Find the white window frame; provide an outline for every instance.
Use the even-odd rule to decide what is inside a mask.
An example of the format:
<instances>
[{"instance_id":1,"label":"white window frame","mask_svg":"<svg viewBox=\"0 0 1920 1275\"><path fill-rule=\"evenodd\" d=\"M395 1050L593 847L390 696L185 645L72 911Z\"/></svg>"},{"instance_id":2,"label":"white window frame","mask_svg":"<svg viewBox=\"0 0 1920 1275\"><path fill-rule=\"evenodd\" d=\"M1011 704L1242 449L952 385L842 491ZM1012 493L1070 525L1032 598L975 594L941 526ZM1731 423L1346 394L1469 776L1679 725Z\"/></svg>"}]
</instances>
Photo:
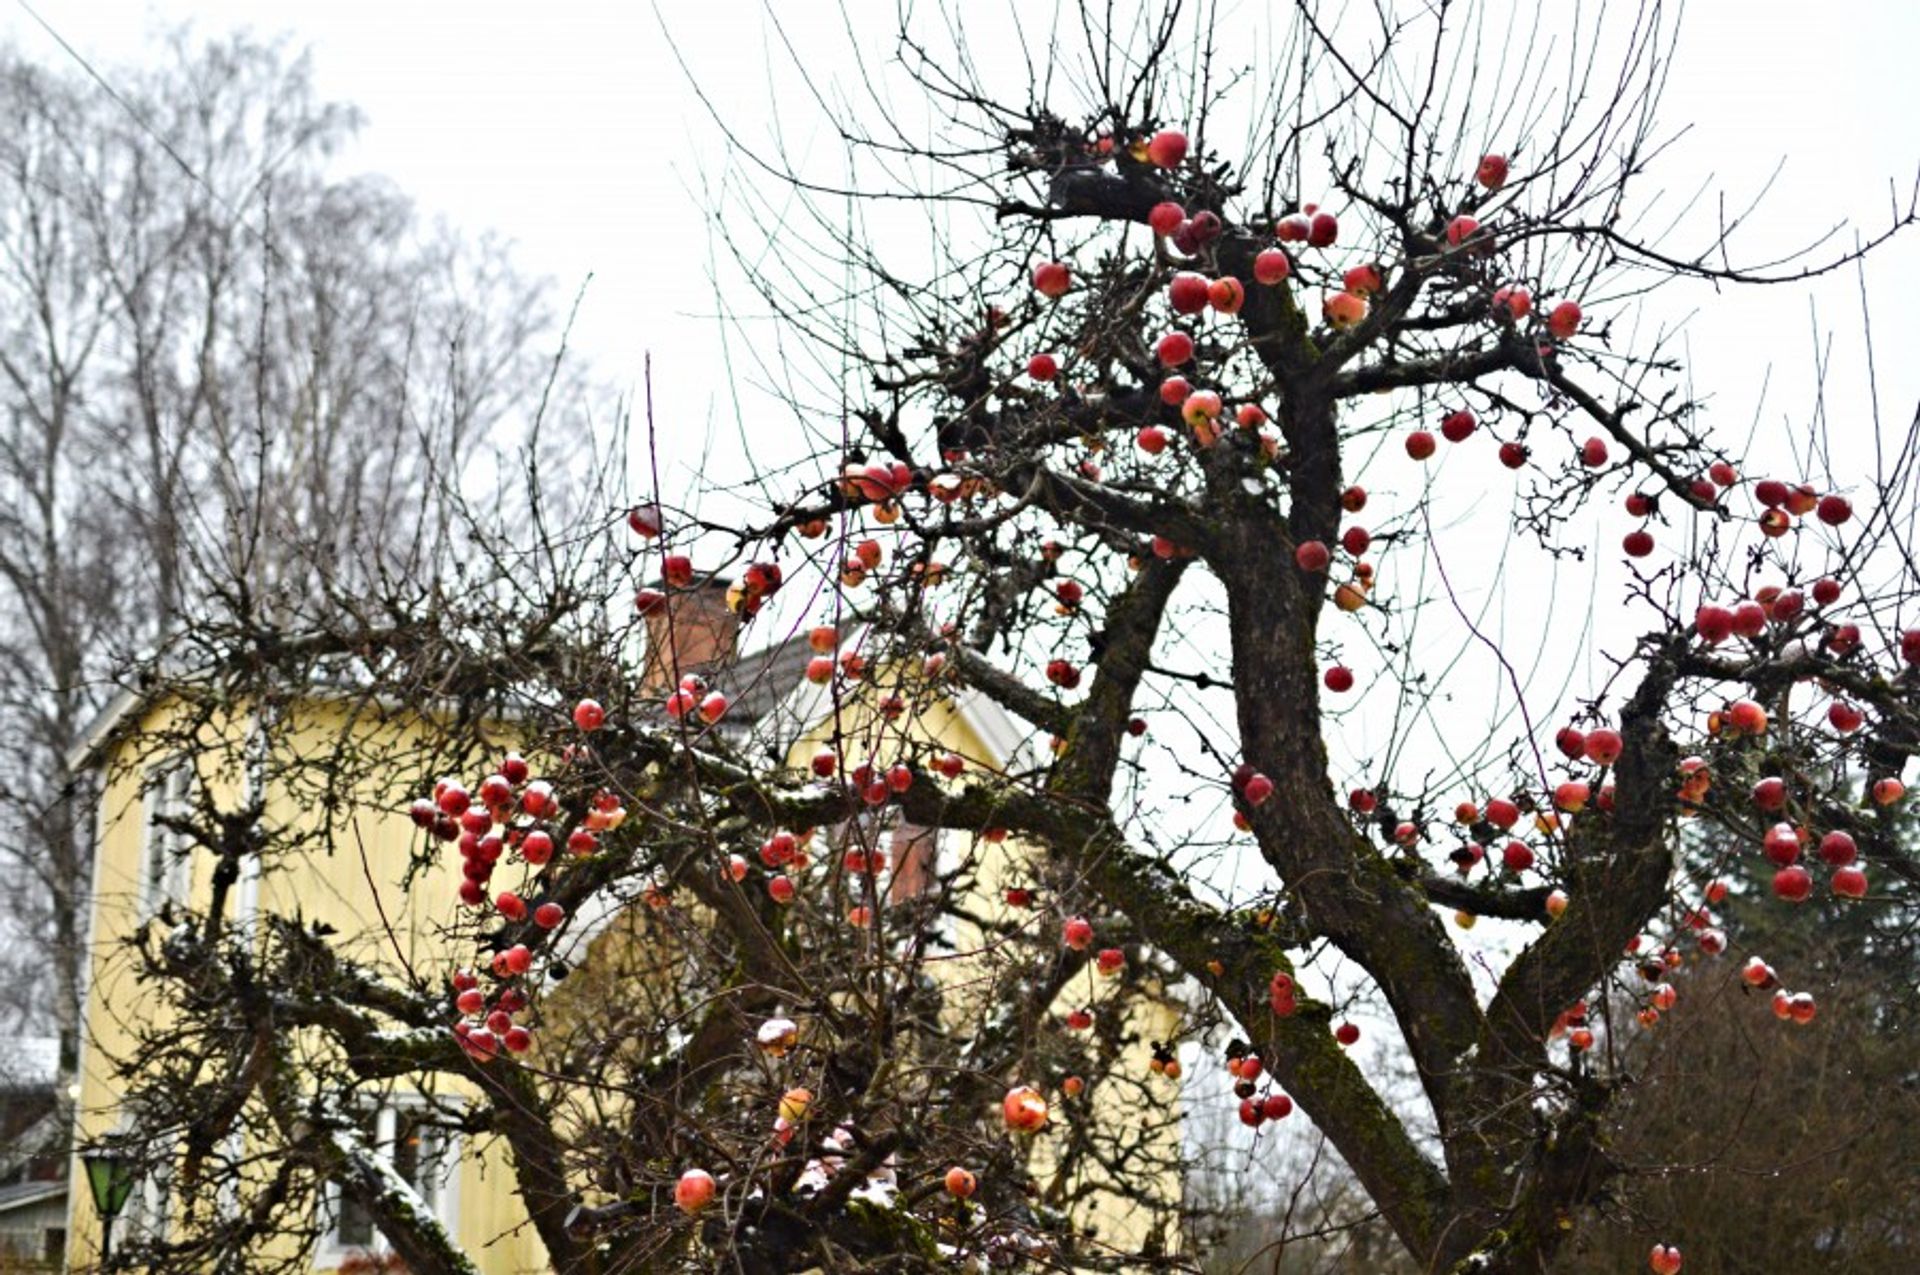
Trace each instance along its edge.
<instances>
[{"instance_id":1,"label":"white window frame","mask_svg":"<svg viewBox=\"0 0 1920 1275\"><path fill-rule=\"evenodd\" d=\"M195 777L192 761L182 756L148 771L145 782L144 822L138 886L140 920L151 918L168 902L185 903L191 884L191 840L182 833L159 826L160 817L185 818L191 814Z\"/></svg>"},{"instance_id":2,"label":"white window frame","mask_svg":"<svg viewBox=\"0 0 1920 1275\"><path fill-rule=\"evenodd\" d=\"M158 1155L152 1157L158 1167L151 1171L142 1171L136 1177L122 1210L112 1223L114 1243L121 1244L144 1242L165 1243L171 1234L173 1201L172 1187L179 1147L177 1139L169 1138L162 1143ZM124 1131L132 1127L124 1119L119 1127Z\"/></svg>"},{"instance_id":3,"label":"white window frame","mask_svg":"<svg viewBox=\"0 0 1920 1275\"><path fill-rule=\"evenodd\" d=\"M361 1255L383 1257L392 1253L391 1244L376 1222L371 1223L371 1237L367 1244L344 1243L338 1232L344 1195L336 1182L329 1181L321 1194L322 1230L314 1258L317 1268L336 1268L349 1258ZM463 1140L457 1132L437 1127L428 1131L440 1141L433 1154L437 1180L431 1182L432 1194L427 1200L432 1217L451 1235L456 1235ZM371 1106L375 1117L373 1152L391 1167L401 1111L423 1112L458 1104L455 1100L415 1093L389 1093L362 1097L357 1104L363 1111ZM410 1183L419 1192L421 1185Z\"/></svg>"}]
</instances>

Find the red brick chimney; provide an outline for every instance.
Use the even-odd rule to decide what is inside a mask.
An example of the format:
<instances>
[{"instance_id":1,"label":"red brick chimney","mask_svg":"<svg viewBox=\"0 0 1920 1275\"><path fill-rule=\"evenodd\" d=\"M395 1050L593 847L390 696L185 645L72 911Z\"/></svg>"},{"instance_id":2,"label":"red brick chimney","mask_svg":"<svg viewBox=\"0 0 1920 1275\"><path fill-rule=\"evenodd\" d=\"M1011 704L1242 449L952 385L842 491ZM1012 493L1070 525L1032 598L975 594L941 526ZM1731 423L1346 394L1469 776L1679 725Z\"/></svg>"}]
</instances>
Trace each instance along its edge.
<instances>
[{"instance_id":1,"label":"red brick chimney","mask_svg":"<svg viewBox=\"0 0 1920 1275\"><path fill-rule=\"evenodd\" d=\"M737 654L739 619L727 603L730 580L709 576L686 588L666 589L666 603L647 616L647 646L642 681L643 689L656 690L666 689L688 673L710 674L715 668L729 664Z\"/></svg>"}]
</instances>

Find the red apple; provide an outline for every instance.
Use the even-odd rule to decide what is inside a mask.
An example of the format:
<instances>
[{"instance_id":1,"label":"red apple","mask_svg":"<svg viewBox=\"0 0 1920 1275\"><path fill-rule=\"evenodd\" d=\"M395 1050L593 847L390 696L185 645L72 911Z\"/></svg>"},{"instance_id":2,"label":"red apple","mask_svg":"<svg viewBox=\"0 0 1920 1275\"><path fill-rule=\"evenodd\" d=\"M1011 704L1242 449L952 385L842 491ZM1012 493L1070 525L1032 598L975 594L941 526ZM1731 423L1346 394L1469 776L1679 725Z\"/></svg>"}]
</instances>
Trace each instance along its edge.
<instances>
[{"instance_id":1,"label":"red apple","mask_svg":"<svg viewBox=\"0 0 1920 1275\"><path fill-rule=\"evenodd\" d=\"M1068 291L1071 281L1071 275L1068 266L1061 262L1051 261L1035 265L1032 274L1033 287L1044 296L1057 299Z\"/></svg>"},{"instance_id":2,"label":"red apple","mask_svg":"<svg viewBox=\"0 0 1920 1275\"><path fill-rule=\"evenodd\" d=\"M1773 877L1772 887L1775 895L1786 901L1796 903L1802 902L1811 894L1812 878L1804 867L1794 864L1781 869Z\"/></svg>"},{"instance_id":3,"label":"red apple","mask_svg":"<svg viewBox=\"0 0 1920 1275\"><path fill-rule=\"evenodd\" d=\"M1728 710L1728 720L1733 729L1741 734L1756 735L1765 733L1768 723L1768 716L1763 708L1752 700L1743 699L1734 702Z\"/></svg>"},{"instance_id":4,"label":"red apple","mask_svg":"<svg viewBox=\"0 0 1920 1275\"><path fill-rule=\"evenodd\" d=\"M1859 867L1850 865L1836 869L1831 878L1830 887L1837 896L1853 899L1865 898L1868 888L1868 882L1864 873Z\"/></svg>"},{"instance_id":5,"label":"red apple","mask_svg":"<svg viewBox=\"0 0 1920 1275\"><path fill-rule=\"evenodd\" d=\"M1501 322L1520 322L1531 314L1532 300L1529 289L1516 285L1507 285L1494 290L1491 301L1491 312L1494 319Z\"/></svg>"},{"instance_id":6,"label":"red apple","mask_svg":"<svg viewBox=\"0 0 1920 1275\"><path fill-rule=\"evenodd\" d=\"M1181 366L1193 359L1194 345L1192 338L1183 332L1174 331L1164 334L1156 344L1155 351L1158 361L1164 366L1170 368Z\"/></svg>"},{"instance_id":7,"label":"red apple","mask_svg":"<svg viewBox=\"0 0 1920 1275\"><path fill-rule=\"evenodd\" d=\"M1503 155L1489 153L1480 160L1476 170L1476 181L1482 186L1490 191L1500 189L1508 179L1509 167L1508 161Z\"/></svg>"},{"instance_id":8,"label":"red apple","mask_svg":"<svg viewBox=\"0 0 1920 1275\"><path fill-rule=\"evenodd\" d=\"M1579 328L1582 318L1582 312L1579 306L1571 301L1564 301L1552 307L1548 319L1549 332L1557 339L1565 340L1575 335Z\"/></svg>"},{"instance_id":9,"label":"red apple","mask_svg":"<svg viewBox=\"0 0 1920 1275\"><path fill-rule=\"evenodd\" d=\"M970 1198L975 1192L977 1185L975 1175L962 1167L954 1166L947 1171L944 1178L944 1185L947 1192L956 1198L963 1199Z\"/></svg>"},{"instance_id":10,"label":"red apple","mask_svg":"<svg viewBox=\"0 0 1920 1275\"><path fill-rule=\"evenodd\" d=\"M1325 544L1316 540L1309 540L1298 545L1295 552L1296 565L1302 570L1316 573L1325 571L1330 563L1331 555Z\"/></svg>"},{"instance_id":11,"label":"red apple","mask_svg":"<svg viewBox=\"0 0 1920 1275\"><path fill-rule=\"evenodd\" d=\"M1763 835L1762 846L1763 852L1769 860L1779 866L1789 866L1799 858L1802 848L1802 843L1798 832L1792 824L1782 821L1771 825Z\"/></svg>"},{"instance_id":12,"label":"red apple","mask_svg":"<svg viewBox=\"0 0 1920 1275\"><path fill-rule=\"evenodd\" d=\"M1584 742L1584 751L1588 759L1601 766L1611 766L1619 757L1623 748L1623 741L1618 732L1608 728L1598 728L1587 733Z\"/></svg>"},{"instance_id":13,"label":"red apple","mask_svg":"<svg viewBox=\"0 0 1920 1275\"><path fill-rule=\"evenodd\" d=\"M1179 131L1166 130L1155 134L1149 141L1146 148L1148 161L1160 168L1169 169L1177 167L1187 155L1189 144L1187 137Z\"/></svg>"},{"instance_id":14,"label":"red apple","mask_svg":"<svg viewBox=\"0 0 1920 1275\"><path fill-rule=\"evenodd\" d=\"M1323 316L1328 324L1337 330L1345 331L1357 325L1366 317L1368 306L1364 298L1350 292L1340 291L1328 295L1323 302Z\"/></svg>"},{"instance_id":15,"label":"red apple","mask_svg":"<svg viewBox=\"0 0 1920 1275\"><path fill-rule=\"evenodd\" d=\"M1170 201L1164 201L1157 204L1148 212L1148 224L1157 235L1164 236L1171 236L1187 216L1185 209L1177 203Z\"/></svg>"},{"instance_id":16,"label":"red apple","mask_svg":"<svg viewBox=\"0 0 1920 1275\"><path fill-rule=\"evenodd\" d=\"M457 781L449 779L436 784L435 803L442 813L449 816L458 816L464 814L471 804L471 798L464 786Z\"/></svg>"},{"instance_id":17,"label":"red apple","mask_svg":"<svg viewBox=\"0 0 1920 1275\"><path fill-rule=\"evenodd\" d=\"M1188 271L1175 273L1169 283L1168 295L1171 308L1178 314L1195 314L1207 308L1209 296L1209 280L1203 275Z\"/></svg>"},{"instance_id":18,"label":"red apple","mask_svg":"<svg viewBox=\"0 0 1920 1275\"><path fill-rule=\"evenodd\" d=\"M1229 315L1238 313L1245 303L1245 288L1237 278L1223 277L1212 282L1207 288L1207 304L1217 312Z\"/></svg>"},{"instance_id":19,"label":"red apple","mask_svg":"<svg viewBox=\"0 0 1920 1275\"><path fill-rule=\"evenodd\" d=\"M1580 454L1581 463L1588 468L1600 468L1608 462L1609 451L1606 441L1598 436L1588 438L1582 446Z\"/></svg>"},{"instance_id":20,"label":"red apple","mask_svg":"<svg viewBox=\"0 0 1920 1275\"><path fill-rule=\"evenodd\" d=\"M1056 357L1048 353L1040 353L1031 357L1027 366L1027 373L1030 379L1040 382L1052 381L1058 375L1059 367Z\"/></svg>"},{"instance_id":21,"label":"red apple","mask_svg":"<svg viewBox=\"0 0 1920 1275\"><path fill-rule=\"evenodd\" d=\"M1377 265L1365 264L1348 269L1342 276L1343 287L1348 291L1363 297L1384 290L1384 279Z\"/></svg>"},{"instance_id":22,"label":"red apple","mask_svg":"<svg viewBox=\"0 0 1920 1275\"><path fill-rule=\"evenodd\" d=\"M1425 430L1416 430L1408 435L1405 444L1407 455L1417 461L1423 461L1431 457L1435 452L1437 445L1433 435Z\"/></svg>"},{"instance_id":23,"label":"red apple","mask_svg":"<svg viewBox=\"0 0 1920 1275\"><path fill-rule=\"evenodd\" d=\"M1697 634L1710 645L1718 645L1734 632L1734 615L1729 609L1715 605L1707 604L1697 608L1694 624Z\"/></svg>"},{"instance_id":24,"label":"red apple","mask_svg":"<svg viewBox=\"0 0 1920 1275\"><path fill-rule=\"evenodd\" d=\"M634 533L646 539L651 539L659 536L663 528L663 518L661 509L657 504L647 503L632 507L628 514L628 524Z\"/></svg>"},{"instance_id":25,"label":"red apple","mask_svg":"<svg viewBox=\"0 0 1920 1275\"><path fill-rule=\"evenodd\" d=\"M1256 281L1264 285L1275 285L1285 280L1291 272L1291 265L1286 253L1279 248L1268 248L1257 254L1253 262L1253 271Z\"/></svg>"},{"instance_id":26,"label":"red apple","mask_svg":"<svg viewBox=\"0 0 1920 1275\"><path fill-rule=\"evenodd\" d=\"M1473 434L1477 427L1477 419L1472 411L1465 409L1457 409L1443 416L1440 426L1440 433L1450 442L1457 443L1462 442Z\"/></svg>"},{"instance_id":27,"label":"red apple","mask_svg":"<svg viewBox=\"0 0 1920 1275\"><path fill-rule=\"evenodd\" d=\"M1585 809L1591 797L1589 785L1581 781L1568 781L1557 785L1554 794L1554 804L1557 809L1570 813L1578 813Z\"/></svg>"},{"instance_id":28,"label":"red apple","mask_svg":"<svg viewBox=\"0 0 1920 1275\"><path fill-rule=\"evenodd\" d=\"M677 1181L674 1191L675 1205L685 1213L696 1214L709 1206L715 1193L716 1185L712 1175L698 1168L685 1171Z\"/></svg>"},{"instance_id":29,"label":"red apple","mask_svg":"<svg viewBox=\"0 0 1920 1275\"><path fill-rule=\"evenodd\" d=\"M1048 1104L1039 1091L1030 1086L1022 1085L1009 1089L1003 1100L1003 1115L1008 1128L1016 1132L1033 1133L1044 1127L1048 1120Z\"/></svg>"},{"instance_id":30,"label":"red apple","mask_svg":"<svg viewBox=\"0 0 1920 1275\"><path fill-rule=\"evenodd\" d=\"M1334 1029L1334 1037L1342 1047L1351 1046L1360 1039L1360 1031L1357 1025L1351 1022L1343 1022Z\"/></svg>"},{"instance_id":31,"label":"red apple","mask_svg":"<svg viewBox=\"0 0 1920 1275\"><path fill-rule=\"evenodd\" d=\"M1326 669L1323 679L1326 688L1336 693L1345 693L1353 687L1355 680L1353 673L1344 666L1336 665Z\"/></svg>"}]
</instances>

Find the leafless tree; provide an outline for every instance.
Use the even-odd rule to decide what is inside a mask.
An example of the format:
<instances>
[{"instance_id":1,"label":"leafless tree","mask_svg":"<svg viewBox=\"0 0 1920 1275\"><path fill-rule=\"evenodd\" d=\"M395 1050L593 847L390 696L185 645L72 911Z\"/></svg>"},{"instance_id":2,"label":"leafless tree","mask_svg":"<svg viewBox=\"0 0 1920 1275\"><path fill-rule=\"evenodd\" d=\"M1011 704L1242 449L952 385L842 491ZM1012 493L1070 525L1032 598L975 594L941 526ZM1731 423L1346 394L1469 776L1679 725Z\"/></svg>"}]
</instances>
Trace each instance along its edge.
<instances>
[{"instance_id":1,"label":"leafless tree","mask_svg":"<svg viewBox=\"0 0 1920 1275\"><path fill-rule=\"evenodd\" d=\"M356 113L315 96L306 60L246 37L201 44L179 34L164 64L139 68L47 67L0 50L0 96L9 125L0 152L0 488L0 737L33 781L7 785L0 843L15 908L6 981L56 1028L72 1067L90 863L87 783L66 768L84 730L134 665L163 649L188 615L246 614L265 624L328 587L444 571L452 550L438 495L486 481L491 462L517 445L495 431L503 419L528 417L550 375L555 334L539 288L515 276L501 247L424 227L405 199L382 181L334 177L328 161L353 135Z\"/></svg>"}]
</instances>

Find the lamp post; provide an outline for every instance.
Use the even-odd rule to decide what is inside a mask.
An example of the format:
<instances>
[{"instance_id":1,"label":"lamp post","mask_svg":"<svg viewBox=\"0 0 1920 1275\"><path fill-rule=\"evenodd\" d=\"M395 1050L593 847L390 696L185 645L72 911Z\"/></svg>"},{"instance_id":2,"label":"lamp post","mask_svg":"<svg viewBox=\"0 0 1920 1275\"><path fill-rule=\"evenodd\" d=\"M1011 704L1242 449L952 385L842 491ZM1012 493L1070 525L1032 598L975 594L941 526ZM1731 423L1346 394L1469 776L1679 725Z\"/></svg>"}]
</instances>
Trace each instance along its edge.
<instances>
[{"instance_id":1,"label":"lamp post","mask_svg":"<svg viewBox=\"0 0 1920 1275\"><path fill-rule=\"evenodd\" d=\"M135 1182L135 1164L130 1158L109 1150L94 1150L83 1155L82 1159L94 1204L102 1220L102 1232L100 1248L101 1264L104 1268L110 1261L111 1233L114 1221L126 1204Z\"/></svg>"}]
</instances>

